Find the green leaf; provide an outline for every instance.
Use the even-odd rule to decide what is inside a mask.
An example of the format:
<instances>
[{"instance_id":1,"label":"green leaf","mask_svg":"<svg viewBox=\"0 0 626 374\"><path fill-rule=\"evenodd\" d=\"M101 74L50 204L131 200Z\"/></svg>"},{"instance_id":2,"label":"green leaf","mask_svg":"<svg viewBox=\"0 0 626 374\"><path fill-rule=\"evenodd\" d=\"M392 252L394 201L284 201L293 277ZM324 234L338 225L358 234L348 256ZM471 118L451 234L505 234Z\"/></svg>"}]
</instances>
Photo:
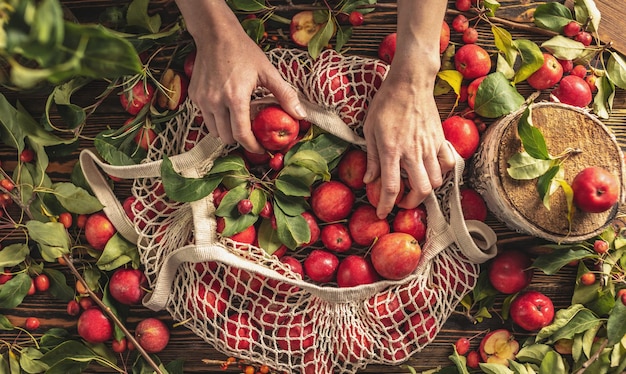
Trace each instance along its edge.
<instances>
[{"instance_id":1,"label":"green leaf","mask_svg":"<svg viewBox=\"0 0 626 374\"><path fill-rule=\"evenodd\" d=\"M545 356L548 352L552 350L552 346L545 344L533 344L522 347L516 355L516 360L523 363L530 363L540 365Z\"/></svg>"},{"instance_id":2,"label":"green leaf","mask_svg":"<svg viewBox=\"0 0 626 374\"><path fill-rule=\"evenodd\" d=\"M46 353L39 360L51 368L46 373L56 373L61 374L66 373L78 373L84 371L91 361L97 359L98 357L92 350L79 342L74 340L68 340L60 344Z\"/></svg>"},{"instance_id":3,"label":"green leaf","mask_svg":"<svg viewBox=\"0 0 626 374\"><path fill-rule=\"evenodd\" d=\"M613 102L615 95L615 85L611 81L607 75L603 75L596 78L596 86L598 90L594 97L593 104L593 109L597 116L604 119L608 119L612 111L613 106Z\"/></svg>"},{"instance_id":4,"label":"green leaf","mask_svg":"<svg viewBox=\"0 0 626 374\"><path fill-rule=\"evenodd\" d=\"M121 166L133 165L137 163L134 159L119 149L120 142L115 142L111 135L116 131L108 130L110 131L104 131L98 134L94 140L94 146L101 157L107 162L112 165Z\"/></svg>"},{"instance_id":5,"label":"green leaf","mask_svg":"<svg viewBox=\"0 0 626 374\"><path fill-rule=\"evenodd\" d=\"M487 15L493 17L500 6L499 2L495 0L483 0L483 6L488 10Z\"/></svg>"},{"instance_id":6,"label":"green leaf","mask_svg":"<svg viewBox=\"0 0 626 374\"><path fill-rule=\"evenodd\" d=\"M307 183L308 181L292 176L288 174L281 174L276 178L275 183L276 188L286 195L289 196L297 196L306 197L310 196L310 184Z\"/></svg>"},{"instance_id":7,"label":"green leaf","mask_svg":"<svg viewBox=\"0 0 626 374\"><path fill-rule=\"evenodd\" d=\"M44 223L34 220L30 220L26 222L26 224L30 238L34 241L38 243L42 256L45 261L52 262L56 261L56 259L64 254L69 254L70 243L68 234L63 224L56 222L50 222Z\"/></svg>"},{"instance_id":8,"label":"green leaf","mask_svg":"<svg viewBox=\"0 0 626 374\"><path fill-rule=\"evenodd\" d=\"M268 254L272 254L283 244L280 240L278 236L277 230L273 229L271 222L267 219L263 219L259 227L258 233L258 237L259 247L265 250Z\"/></svg>"},{"instance_id":9,"label":"green leaf","mask_svg":"<svg viewBox=\"0 0 626 374\"><path fill-rule=\"evenodd\" d=\"M116 269L127 263L131 263L134 268L138 267L140 263L139 254L137 246L127 241L118 232L112 237L110 238L95 265L103 271L108 271Z\"/></svg>"},{"instance_id":10,"label":"green leaf","mask_svg":"<svg viewBox=\"0 0 626 374\"><path fill-rule=\"evenodd\" d=\"M41 348L47 348L45 349L53 348L57 346L63 342L69 340L70 336L69 332L67 330L60 328L51 328L41 336L39 344Z\"/></svg>"},{"instance_id":11,"label":"green leaf","mask_svg":"<svg viewBox=\"0 0 626 374\"><path fill-rule=\"evenodd\" d=\"M521 63L516 72L513 81L514 84L525 80L542 66L544 59L542 52L539 47L535 42L525 39L518 39L513 42L513 46L519 53Z\"/></svg>"},{"instance_id":12,"label":"green leaf","mask_svg":"<svg viewBox=\"0 0 626 374\"><path fill-rule=\"evenodd\" d=\"M466 357L458 354L457 349L456 351L456 347L453 343L452 348L453 346L453 354L447 357L455 364L458 374L469 374L469 372L466 363Z\"/></svg>"},{"instance_id":13,"label":"green leaf","mask_svg":"<svg viewBox=\"0 0 626 374\"><path fill-rule=\"evenodd\" d=\"M242 157L234 155L229 155L217 158L214 162L212 167L208 174L211 175L216 175L231 172L238 174L241 173L248 173L245 162Z\"/></svg>"},{"instance_id":14,"label":"green leaf","mask_svg":"<svg viewBox=\"0 0 626 374\"><path fill-rule=\"evenodd\" d=\"M248 228L254 224L258 220L258 216L250 214L242 215L236 217L224 217L225 227L221 234L222 236L226 237L230 237Z\"/></svg>"},{"instance_id":15,"label":"green leaf","mask_svg":"<svg viewBox=\"0 0 626 374\"><path fill-rule=\"evenodd\" d=\"M14 243L16 244L11 244L4 247L0 250L0 268L9 267L14 266L23 262L30 253L30 249L26 244L22 243Z\"/></svg>"},{"instance_id":16,"label":"green leaf","mask_svg":"<svg viewBox=\"0 0 626 374\"><path fill-rule=\"evenodd\" d=\"M75 129L86 121L86 111L81 107L71 103L71 96L92 80L80 77L79 77L57 86L55 86L51 94L47 97L44 116L42 120L45 126L50 129L54 128L50 116L50 112L52 108L52 103L54 103L59 114L69 129Z\"/></svg>"},{"instance_id":17,"label":"green leaf","mask_svg":"<svg viewBox=\"0 0 626 374\"><path fill-rule=\"evenodd\" d=\"M585 46L581 43L570 38L561 35L557 35L541 44L541 47L545 49L555 56L557 59L570 60L575 60L581 56L585 50Z\"/></svg>"},{"instance_id":18,"label":"green leaf","mask_svg":"<svg viewBox=\"0 0 626 374\"><path fill-rule=\"evenodd\" d=\"M513 47L513 40L512 36L509 31L501 27L495 26L497 25L492 25L491 30L494 37L494 42L496 47L505 57L507 62L513 67L515 60L516 51Z\"/></svg>"},{"instance_id":19,"label":"green leaf","mask_svg":"<svg viewBox=\"0 0 626 374\"><path fill-rule=\"evenodd\" d=\"M327 162L320 154L312 150L300 150L287 160L285 163L285 167L289 166L294 165L300 166L308 169L316 175L320 177L324 180L330 180L330 174Z\"/></svg>"},{"instance_id":20,"label":"green leaf","mask_svg":"<svg viewBox=\"0 0 626 374\"><path fill-rule=\"evenodd\" d=\"M626 306L621 302L616 302L614 307L612 311L609 316L607 324L608 340L608 346L611 346L619 342L626 334L626 323L623 322L626 321Z\"/></svg>"},{"instance_id":21,"label":"green leaf","mask_svg":"<svg viewBox=\"0 0 626 374\"><path fill-rule=\"evenodd\" d=\"M524 149L531 157L542 160L551 160L552 158L548 152L545 140L540 130L533 125L532 118L532 113L531 106L528 106L524 111L521 116L518 123L518 133Z\"/></svg>"},{"instance_id":22,"label":"green leaf","mask_svg":"<svg viewBox=\"0 0 626 374\"><path fill-rule=\"evenodd\" d=\"M322 50L328 45L330 40L333 35L335 30L335 26L332 21L332 17L330 11L323 11L326 15L324 16L325 20L323 25L318 31L310 40L308 44L308 51L310 56L315 59L320 55Z\"/></svg>"},{"instance_id":23,"label":"green leaf","mask_svg":"<svg viewBox=\"0 0 626 374\"><path fill-rule=\"evenodd\" d=\"M43 356L43 353L37 349L33 347L26 347L21 351L20 358L20 365L26 373L38 373L45 372L49 367L38 360Z\"/></svg>"},{"instance_id":24,"label":"green leaf","mask_svg":"<svg viewBox=\"0 0 626 374\"><path fill-rule=\"evenodd\" d=\"M549 197L553 194L558 186L558 182L555 181L555 178L560 171L562 174L562 169L560 164L556 164L550 168L547 172L539 177L537 183L537 188L540 198L543 202L544 205L549 211L550 209Z\"/></svg>"},{"instance_id":25,"label":"green leaf","mask_svg":"<svg viewBox=\"0 0 626 374\"><path fill-rule=\"evenodd\" d=\"M502 364L490 363L482 363L482 361L479 365L482 372L489 374L513 374L515 373L506 366Z\"/></svg>"},{"instance_id":26,"label":"green leaf","mask_svg":"<svg viewBox=\"0 0 626 374\"><path fill-rule=\"evenodd\" d=\"M56 197L63 207L72 213L81 214L90 214L102 210L103 206L97 198L93 196L87 191L68 182L55 184L53 187L53 191Z\"/></svg>"},{"instance_id":27,"label":"green leaf","mask_svg":"<svg viewBox=\"0 0 626 374\"><path fill-rule=\"evenodd\" d=\"M303 197L288 196L283 193L279 190L276 190L274 197L274 211L277 207L281 210L288 216L297 216L309 208L309 207L306 201Z\"/></svg>"},{"instance_id":28,"label":"green leaf","mask_svg":"<svg viewBox=\"0 0 626 374\"><path fill-rule=\"evenodd\" d=\"M248 36L258 44L262 41L265 31L265 27L264 23L262 19L256 18L245 19L241 21L241 25L245 31Z\"/></svg>"},{"instance_id":29,"label":"green leaf","mask_svg":"<svg viewBox=\"0 0 626 374\"><path fill-rule=\"evenodd\" d=\"M240 201L249 198L250 193L249 189L246 185L242 184L226 192L215 212L215 216L235 218L240 216L237 206Z\"/></svg>"},{"instance_id":30,"label":"green leaf","mask_svg":"<svg viewBox=\"0 0 626 374\"><path fill-rule=\"evenodd\" d=\"M546 354L540 366L538 374L566 374L566 370L564 361L562 357L554 350L549 350Z\"/></svg>"},{"instance_id":31,"label":"green leaf","mask_svg":"<svg viewBox=\"0 0 626 374\"><path fill-rule=\"evenodd\" d=\"M553 164L553 160L541 160L530 156L526 151L514 154L508 161L509 166L507 169L508 174L513 178L519 180L531 180L539 177L548 171Z\"/></svg>"},{"instance_id":32,"label":"green leaf","mask_svg":"<svg viewBox=\"0 0 626 374\"><path fill-rule=\"evenodd\" d=\"M207 196L221 183L223 177L219 175L215 176L208 175L203 178L186 178L177 173L173 168L171 160L164 154L161 166L161 173L163 185L167 196L174 201L183 202L190 202L198 200Z\"/></svg>"},{"instance_id":33,"label":"green leaf","mask_svg":"<svg viewBox=\"0 0 626 374\"><path fill-rule=\"evenodd\" d=\"M578 22L582 24L586 24L589 19L589 29L592 31L598 31L601 18L601 13L595 4L594 0L576 0L574 6L574 13Z\"/></svg>"},{"instance_id":34,"label":"green leaf","mask_svg":"<svg viewBox=\"0 0 626 374\"><path fill-rule=\"evenodd\" d=\"M566 249L564 250L555 250L550 253L538 256L534 261L532 266L541 270L548 275L556 274L562 267L573 261L580 260L593 257L595 255L585 249Z\"/></svg>"},{"instance_id":35,"label":"green leaf","mask_svg":"<svg viewBox=\"0 0 626 374\"><path fill-rule=\"evenodd\" d=\"M626 61L622 55L613 51L609 51L610 55L607 62L606 72L610 81L611 81L614 85L626 90Z\"/></svg>"},{"instance_id":36,"label":"green leaf","mask_svg":"<svg viewBox=\"0 0 626 374\"><path fill-rule=\"evenodd\" d=\"M4 284L0 286L0 305L2 305L3 309L11 309L16 307L21 304L24 298L26 297L31 285L32 281L29 275L24 272L16 274L16 275Z\"/></svg>"},{"instance_id":37,"label":"green leaf","mask_svg":"<svg viewBox=\"0 0 626 374\"><path fill-rule=\"evenodd\" d=\"M249 198L252 203L252 209L251 213L258 216L263 209L267 201L268 197L266 192L260 189L256 188L250 192Z\"/></svg>"},{"instance_id":38,"label":"green leaf","mask_svg":"<svg viewBox=\"0 0 626 374\"><path fill-rule=\"evenodd\" d=\"M308 223L301 215L289 216L279 208L274 210L274 212L276 219L277 231L278 237L282 243L286 245L289 249L294 249L302 244L310 241L310 231Z\"/></svg>"},{"instance_id":39,"label":"green leaf","mask_svg":"<svg viewBox=\"0 0 626 374\"><path fill-rule=\"evenodd\" d=\"M75 290L67 285L67 281L65 276L60 270L52 269L47 267L42 271L50 278L50 286L49 290L50 294L60 301L67 302L73 299L75 295Z\"/></svg>"},{"instance_id":40,"label":"green leaf","mask_svg":"<svg viewBox=\"0 0 626 374\"><path fill-rule=\"evenodd\" d=\"M579 304L575 304L566 309L557 311L554 321L552 324L545 327L537 334L536 341L543 339L547 339L552 343L561 339L572 339L575 335L596 327L602 321L590 310L585 308Z\"/></svg>"},{"instance_id":41,"label":"green leaf","mask_svg":"<svg viewBox=\"0 0 626 374\"><path fill-rule=\"evenodd\" d=\"M340 53L342 49L352 36L353 32L353 27L349 26L347 26L341 25L337 30L335 44L335 51L339 52Z\"/></svg>"},{"instance_id":42,"label":"green leaf","mask_svg":"<svg viewBox=\"0 0 626 374\"><path fill-rule=\"evenodd\" d=\"M159 14L151 16L148 15L148 10L149 0L134 0L128 5L126 20L128 26L134 26L142 28L151 33L156 33L160 30L161 24L161 18Z\"/></svg>"},{"instance_id":43,"label":"green leaf","mask_svg":"<svg viewBox=\"0 0 626 374\"><path fill-rule=\"evenodd\" d=\"M569 8L558 2L547 3L538 5L533 15L533 21L538 27L554 31L554 32L561 33L564 26L573 20L573 16Z\"/></svg>"},{"instance_id":44,"label":"green leaf","mask_svg":"<svg viewBox=\"0 0 626 374\"><path fill-rule=\"evenodd\" d=\"M2 330L9 331L14 329L14 327L7 317L1 314L0 315L0 330Z\"/></svg>"},{"instance_id":45,"label":"green leaf","mask_svg":"<svg viewBox=\"0 0 626 374\"><path fill-rule=\"evenodd\" d=\"M499 72L503 74L508 80L512 80L515 75L515 71L508 61L505 58L502 54L498 54L497 56L496 67L496 72Z\"/></svg>"},{"instance_id":46,"label":"green leaf","mask_svg":"<svg viewBox=\"0 0 626 374\"><path fill-rule=\"evenodd\" d=\"M510 113L520 108L524 102L524 98L510 83L503 74L499 72L495 72L488 75L481 83L477 91L475 105L475 110L477 114L487 118L496 118Z\"/></svg>"}]
</instances>

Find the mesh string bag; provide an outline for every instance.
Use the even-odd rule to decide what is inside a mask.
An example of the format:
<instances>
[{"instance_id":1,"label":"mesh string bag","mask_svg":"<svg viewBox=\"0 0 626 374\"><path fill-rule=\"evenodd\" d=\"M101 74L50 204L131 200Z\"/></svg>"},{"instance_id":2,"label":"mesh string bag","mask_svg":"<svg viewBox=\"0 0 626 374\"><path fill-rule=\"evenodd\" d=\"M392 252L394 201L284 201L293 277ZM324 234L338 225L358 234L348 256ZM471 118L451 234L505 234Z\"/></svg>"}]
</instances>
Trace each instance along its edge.
<instances>
[{"instance_id":1,"label":"mesh string bag","mask_svg":"<svg viewBox=\"0 0 626 374\"><path fill-rule=\"evenodd\" d=\"M166 155L176 171L188 178L200 178L211 170L214 161L232 150L195 121L199 111L188 101L184 109L158 134L157 147L151 147L144 162L133 166L111 166L88 149L81 153L80 162L88 181L105 207L105 212L123 236L137 244L152 291L144 300L144 305L154 310L167 309L171 315L222 353L290 372L314 373L355 372L371 363L400 364L431 342L464 295L474 287L481 263L495 255L495 233L480 221L464 221L460 205L459 188L465 163L458 157L455 169L446 175L443 185L430 194L424 203L427 213L427 234L417 271L400 281L383 280L370 284L340 289L335 283L319 284L303 278L273 255L256 246L237 242L218 234L213 195L188 203L170 201L164 191L159 170ZM311 123L353 144L363 147L362 126L367 106L386 74L387 66L379 60L356 57L345 57L329 50L313 61L304 51L281 49L267 53L269 58L282 74L300 93ZM132 194L135 198L132 219L127 216L105 182L100 169L113 176L134 179ZM275 101L260 87L252 99L252 111ZM302 261L307 252L303 250L289 253ZM368 250L355 247L350 253ZM321 243L312 243L311 248L321 247Z\"/></svg>"}]
</instances>

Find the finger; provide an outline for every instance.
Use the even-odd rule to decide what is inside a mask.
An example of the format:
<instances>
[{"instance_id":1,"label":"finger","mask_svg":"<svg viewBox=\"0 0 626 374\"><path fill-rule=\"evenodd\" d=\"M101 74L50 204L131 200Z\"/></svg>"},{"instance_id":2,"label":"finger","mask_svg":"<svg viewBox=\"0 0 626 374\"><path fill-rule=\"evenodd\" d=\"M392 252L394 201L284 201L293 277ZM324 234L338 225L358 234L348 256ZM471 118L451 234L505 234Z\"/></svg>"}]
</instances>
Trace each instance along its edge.
<instances>
[{"instance_id":1,"label":"finger","mask_svg":"<svg viewBox=\"0 0 626 374\"><path fill-rule=\"evenodd\" d=\"M400 164L398 158L391 154L387 153L381 159L381 186L380 197L377 208L377 216L381 219L383 219L390 213L394 206L400 189L400 183L402 183L400 176Z\"/></svg>"},{"instance_id":2,"label":"finger","mask_svg":"<svg viewBox=\"0 0 626 374\"><path fill-rule=\"evenodd\" d=\"M214 116L209 111L207 115L203 115L203 119L206 126L210 134L214 136L215 137L219 137L219 135L215 121Z\"/></svg>"},{"instance_id":3,"label":"finger","mask_svg":"<svg viewBox=\"0 0 626 374\"><path fill-rule=\"evenodd\" d=\"M403 163L403 169L407 171L407 175L410 186L410 189L404 198L399 202L398 206L405 209L413 209L423 202L426 197L431 193L433 187L430 180L429 175L423 163L412 160ZM439 173L439 169L437 164L437 173Z\"/></svg>"},{"instance_id":4,"label":"finger","mask_svg":"<svg viewBox=\"0 0 626 374\"><path fill-rule=\"evenodd\" d=\"M370 183L376 179L380 173L380 161L378 157L377 145L375 140L373 136L366 136L367 163L366 172L364 176L363 181L365 184Z\"/></svg>"},{"instance_id":5,"label":"finger","mask_svg":"<svg viewBox=\"0 0 626 374\"><path fill-rule=\"evenodd\" d=\"M250 112L250 108L249 101L245 103L241 103L231 106L230 111L230 118L232 135L234 140L238 142L247 150L253 153L262 153L266 150L259 144L251 129Z\"/></svg>"},{"instance_id":6,"label":"finger","mask_svg":"<svg viewBox=\"0 0 626 374\"><path fill-rule=\"evenodd\" d=\"M297 91L282 78L276 69L272 67L269 71L268 75L264 77L261 77L261 84L269 90L276 98L283 109L292 116L298 119L301 119L305 118L307 114L298 96Z\"/></svg>"},{"instance_id":7,"label":"finger","mask_svg":"<svg viewBox=\"0 0 626 374\"><path fill-rule=\"evenodd\" d=\"M218 133L220 138L224 143L228 144L232 144L236 141L233 136L231 127L229 111L225 109L221 109L214 112L214 118Z\"/></svg>"},{"instance_id":8,"label":"finger","mask_svg":"<svg viewBox=\"0 0 626 374\"><path fill-rule=\"evenodd\" d=\"M457 162L457 158L454 151L453 151L451 146L445 141L441 146L437 156L441 171L442 175L455 168Z\"/></svg>"}]
</instances>

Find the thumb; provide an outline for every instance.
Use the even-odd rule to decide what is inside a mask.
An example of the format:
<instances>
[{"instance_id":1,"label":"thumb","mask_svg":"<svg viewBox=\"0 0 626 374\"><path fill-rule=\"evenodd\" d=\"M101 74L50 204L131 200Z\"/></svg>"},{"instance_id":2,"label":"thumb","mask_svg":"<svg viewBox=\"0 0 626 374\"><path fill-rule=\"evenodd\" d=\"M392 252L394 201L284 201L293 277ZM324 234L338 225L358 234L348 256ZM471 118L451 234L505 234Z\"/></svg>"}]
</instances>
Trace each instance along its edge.
<instances>
[{"instance_id":1,"label":"thumb","mask_svg":"<svg viewBox=\"0 0 626 374\"><path fill-rule=\"evenodd\" d=\"M296 90L284 80L274 68L273 72L263 84L275 97L283 109L292 116L298 119L302 119L306 117L307 113L299 98Z\"/></svg>"}]
</instances>

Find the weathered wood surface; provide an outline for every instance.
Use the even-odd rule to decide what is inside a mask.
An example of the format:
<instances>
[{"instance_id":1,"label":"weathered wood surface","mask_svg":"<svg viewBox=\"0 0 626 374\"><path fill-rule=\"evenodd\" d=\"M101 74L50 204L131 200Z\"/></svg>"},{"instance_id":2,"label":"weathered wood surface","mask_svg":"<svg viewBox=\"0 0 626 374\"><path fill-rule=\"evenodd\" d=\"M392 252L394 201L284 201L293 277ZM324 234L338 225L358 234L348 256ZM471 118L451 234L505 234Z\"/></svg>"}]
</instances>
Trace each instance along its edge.
<instances>
[{"instance_id":1,"label":"weathered wood surface","mask_svg":"<svg viewBox=\"0 0 626 374\"><path fill-rule=\"evenodd\" d=\"M529 334L518 330L508 322L503 323L498 316L479 324L472 324L462 315L454 314L448 321L433 343L410 359L407 364L421 370L450 365L448 357L452 351L451 346L459 336L471 337L488 329L503 326L514 329L517 337L522 339ZM184 358L186 373L222 373L219 367L203 364L202 359L224 360L224 356L213 349L205 342L183 327L173 329L170 344L159 356L165 363L175 359ZM8 316L15 325L23 325L25 317L38 316L43 324L39 331L55 326L64 327L75 333L75 317L68 316L65 311L65 305L45 294L28 297L19 308L12 310L0 309L0 313ZM375 56L378 44L385 35L395 30L396 15L394 8L382 8L366 16L364 25L355 29L353 37L348 45L349 53ZM557 308L568 306L573 289L575 273L573 268L569 268L552 277L537 273L531 287L547 294L552 298ZM90 117L79 148L91 147L93 136L108 126L119 126L128 118L120 107L114 94L107 99L97 112ZM499 249L520 248L535 253L541 250L542 241L510 230L490 215L487 222L497 232ZM626 146L626 93L618 89L614 104L614 111L610 119L604 121L615 133L621 146ZM101 0L66 0L65 5L80 20L94 20L101 11L115 2ZM507 18L520 22L529 22L532 13L531 9L541 2L525 0L521 1L503 0L501 13ZM18 99L35 116L41 114L46 93L17 94L12 92L2 92L12 101ZM78 149L72 155L52 162L49 171L53 179L60 181L67 180L77 157ZM613 7L603 15L605 22L611 19L617 19L623 24L626 15L621 6L621 1L597 0L604 8ZM130 327L141 318L157 315L171 323L169 316L165 313L156 313L141 307L134 307L131 311ZM154 1L152 6L158 11L175 17L178 11L172 1ZM370 364L364 372L378 373L385 372L408 373L406 368ZM447 95L438 98L440 113L443 119L451 112L454 99ZM494 51L488 26L483 23L479 26L480 44ZM12 169L11 160L14 156L11 149L0 147L0 158L5 168ZM539 41L545 40L548 36L522 30L514 30L514 37L524 37ZM19 234L2 231L0 235L1 240L6 243L22 239ZM122 198L129 194L129 183L116 184L116 192ZM0 339L16 340L14 332L0 331ZM103 84L97 83L89 87L90 92L101 92ZM108 372L108 370L92 364L88 372ZM519 84L522 95L528 95L533 91L525 85ZM452 31L452 42L459 42L461 38ZM472 348L477 348L478 339L473 339ZM89 100L89 91L82 96ZM277 34L276 30L271 30L271 34ZM284 46L288 47L289 43L285 41ZM451 0L450 9L454 6ZM449 14L448 21L453 17Z\"/></svg>"}]
</instances>

